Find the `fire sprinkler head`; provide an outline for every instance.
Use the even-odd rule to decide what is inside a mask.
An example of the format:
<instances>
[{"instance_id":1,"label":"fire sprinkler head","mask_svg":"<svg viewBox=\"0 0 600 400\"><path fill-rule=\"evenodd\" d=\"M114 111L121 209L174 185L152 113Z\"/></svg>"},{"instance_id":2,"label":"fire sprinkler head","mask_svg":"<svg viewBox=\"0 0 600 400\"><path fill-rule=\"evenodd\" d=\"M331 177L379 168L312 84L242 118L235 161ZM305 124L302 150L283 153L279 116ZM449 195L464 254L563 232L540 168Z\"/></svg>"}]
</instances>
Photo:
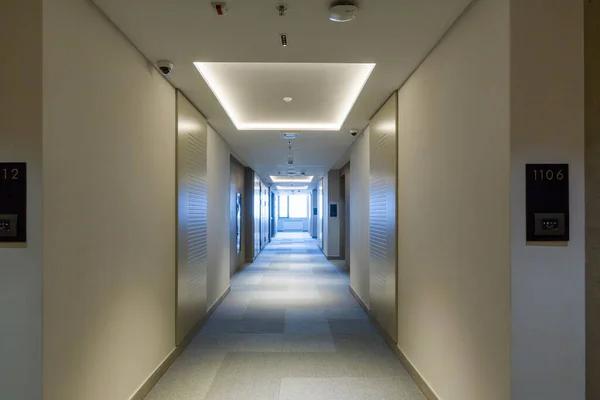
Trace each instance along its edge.
<instances>
[{"instance_id":1,"label":"fire sprinkler head","mask_svg":"<svg viewBox=\"0 0 600 400\"><path fill-rule=\"evenodd\" d=\"M285 3L278 3L276 6L277 11L279 16L285 16L286 14L288 9L288 5Z\"/></svg>"}]
</instances>

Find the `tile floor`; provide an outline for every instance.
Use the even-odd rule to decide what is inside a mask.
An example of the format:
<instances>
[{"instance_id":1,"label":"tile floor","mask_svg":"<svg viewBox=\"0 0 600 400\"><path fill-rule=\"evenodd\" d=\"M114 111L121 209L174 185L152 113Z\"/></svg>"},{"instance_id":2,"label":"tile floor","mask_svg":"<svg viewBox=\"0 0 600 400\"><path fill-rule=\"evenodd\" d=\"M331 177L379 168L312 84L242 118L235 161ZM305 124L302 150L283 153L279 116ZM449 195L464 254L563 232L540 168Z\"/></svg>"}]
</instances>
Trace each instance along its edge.
<instances>
[{"instance_id":1,"label":"tile floor","mask_svg":"<svg viewBox=\"0 0 600 400\"><path fill-rule=\"evenodd\" d=\"M368 400L424 400L425 398L349 292L349 276L340 263L334 264L326 260L314 240L305 233L279 233L253 264L232 278L231 292L196 337L148 395L147 400Z\"/></svg>"}]
</instances>

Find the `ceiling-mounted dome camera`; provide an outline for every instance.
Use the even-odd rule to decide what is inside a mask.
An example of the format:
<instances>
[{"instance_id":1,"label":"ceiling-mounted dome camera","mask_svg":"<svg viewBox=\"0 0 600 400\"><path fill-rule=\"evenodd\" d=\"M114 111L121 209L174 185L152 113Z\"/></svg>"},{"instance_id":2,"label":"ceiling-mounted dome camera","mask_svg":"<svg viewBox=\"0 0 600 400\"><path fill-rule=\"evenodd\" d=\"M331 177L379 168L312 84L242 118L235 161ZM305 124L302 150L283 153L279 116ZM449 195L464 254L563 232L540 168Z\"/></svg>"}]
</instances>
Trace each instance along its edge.
<instances>
[{"instance_id":1,"label":"ceiling-mounted dome camera","mask_svg":"<svg viewBox=\"0 0 600 400\"><path fill-rule=\"evenodd\" d=\"M358 132L357 130L350 130L351 137L352 136L354 137L357 136Z\"/></svg>"},{"instance_id":2,"label":"ceiling-mounted dome camera","mask_svg":"<svg viewBox=\"0 0 600 400\"><path fill-rule=\"evenodd\" d=\"M167 76L171 74L172 71L174 66L173 63L167 60L158 60L156 64L157 67L162 74Z\"/></svg>"}]
</instances>

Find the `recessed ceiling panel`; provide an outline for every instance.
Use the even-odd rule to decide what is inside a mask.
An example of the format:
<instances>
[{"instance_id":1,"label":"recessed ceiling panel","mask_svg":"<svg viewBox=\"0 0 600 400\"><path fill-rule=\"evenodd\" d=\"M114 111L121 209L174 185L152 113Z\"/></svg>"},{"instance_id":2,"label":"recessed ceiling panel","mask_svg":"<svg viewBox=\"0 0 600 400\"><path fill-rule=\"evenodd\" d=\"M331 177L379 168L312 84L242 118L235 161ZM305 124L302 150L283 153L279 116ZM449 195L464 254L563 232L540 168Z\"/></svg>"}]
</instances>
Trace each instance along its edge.
<instances>
[{"instance_id":1,"label":"recessed ceiling panel","mask_svg":"<svg viewBox=\"0 0 600 400\"><path fill-rule=\"evenodd\" d=\"M238 130L303 130L336 131L340 129L365 85L375 65L370 63L206 63L196 62L194 64Z\"/></svg>"},{"instance_id":2,"label":"recessed ceiling panel","mask_svg":"<svg viewBox=\"0 0 600 400\"><path fill-rule=\"evenodd\" d=\"M308 183L312 182L313 178L313 176L270 176L272 182L277 183Z\"/></svg>"},{"instance_id":3,"label":"recessed ceiling panel","mask_svg":"<svg viewBox=\"0 0 600 400\"><path fill-rule=\"evenodd\" d=\"M304 190L308 189L308 187L307 185L301 186L293 186L289 185L287 186L277 185L276 187L280 190Z\"/></svg>"}]
</instances>

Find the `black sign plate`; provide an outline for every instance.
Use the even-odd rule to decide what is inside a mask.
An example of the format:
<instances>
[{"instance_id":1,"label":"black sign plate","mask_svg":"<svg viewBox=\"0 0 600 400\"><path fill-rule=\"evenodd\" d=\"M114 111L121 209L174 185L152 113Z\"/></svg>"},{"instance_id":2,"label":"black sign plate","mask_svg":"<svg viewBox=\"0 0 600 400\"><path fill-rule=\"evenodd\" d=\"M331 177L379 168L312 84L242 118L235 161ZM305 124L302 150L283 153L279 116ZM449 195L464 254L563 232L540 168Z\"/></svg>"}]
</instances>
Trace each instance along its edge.
<instances>
[{"instance_id":1,"label":"black sign plate","mask_svg":"<svg viewBox=\"0 0 600 400\"><path fill-rule=\"evenodd\" d=\"M527 242L563 242L569 240L569 164L526 164L526 208Z\"/></svg>"},{"instance_id":2,"label":"black sign plate","mask_svg":"<svg viewBox=\"0 0 600 400\"><path fill-rule=\"evenodd\" d=\"M27 242L26 228L27 194L27 176L26 163L0 163L0 242Z\"/></svg>"},{"instance_id":3,"label":"black sign plate","mask_svg":"<svg viewBox=\"0 0 600 400\"><path fill-rule=\"evenodd\" d=\"M332 217L337 218L338 216L337 204L330 204L330 217Z\"/></svg>"}]
</instances>

